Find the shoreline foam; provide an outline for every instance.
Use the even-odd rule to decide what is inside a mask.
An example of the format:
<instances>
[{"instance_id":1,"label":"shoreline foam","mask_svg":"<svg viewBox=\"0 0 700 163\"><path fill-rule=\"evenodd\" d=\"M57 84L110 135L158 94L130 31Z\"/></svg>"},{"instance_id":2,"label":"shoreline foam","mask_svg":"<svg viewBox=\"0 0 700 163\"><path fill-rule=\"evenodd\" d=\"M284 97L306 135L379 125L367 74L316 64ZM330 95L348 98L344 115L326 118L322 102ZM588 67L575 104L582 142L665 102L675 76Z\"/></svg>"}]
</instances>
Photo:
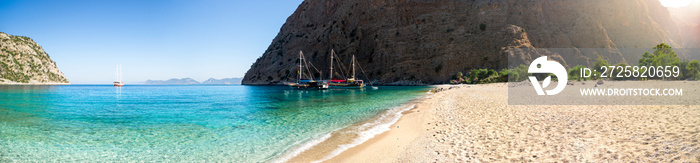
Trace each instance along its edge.
<instances>
[{"instance_id":1,"label":"shoreline foam","mask_svg":"<svg viewBox=\"0 0 700 163\"><path fill-rule=\"evenodd\" d=\"M327 156L319 160L312 162L316 163L325 161L330 159L351 148L361 144L372 138L376 137L375 136L390 130L392 125L396 123L400 118L403 114L401 113L415 108L415 104L408 107L406 107L393 112L390 115L386 114L382 115L379 119L377 119L373 122L363 124L361 128L371 127L365 130L358 133L360 136L354 139L351 143L347 144L338 145L338 148L333 151ZM385 120L388 120L388 122L381 123Z\"/></svg>"},{"instance_id":2,"label":"shoreline foam","mask_svg":"<svg viewBox=\"0 0 700 163\"><path fill-rule=\"evenodd\" d=\"M319 136L313 138L298 142L296 145L294 145L285 152L284 152L279 156L271 160L270 161L270 162L277 163L287 162L289 160L297 156L301 153L308 150L314 146L319 144L331 137L331 134L332 133L337 131L337 130L330 133L322 134Z\"/></svg>"},{"instance_id":3,"label":"shoreline foam","mask_svg":"<svg viewBox=\"0 0 700 163\"><path fill-rule=\"evenodd\" d=\"M279 162L314 162L314 163L327 161L348 150L364 143L392 129L390 128L399 121L406 111L413 110L417 104L432 97L433 93L429 91L426 95L422 95L408 102L382 112L371 118L332 132L326 137L321 138L321 140L315 139L308 142L314 142L312 146L305 143L303 143L308 145L299 145L290 149L290 151L295 151L293 156L287 155L276 158L275 161L279 160ZM329 150L327 147L335 147ZM284 152L287 153L293 153L291 152Z\"/></svg>"}]
</instances>

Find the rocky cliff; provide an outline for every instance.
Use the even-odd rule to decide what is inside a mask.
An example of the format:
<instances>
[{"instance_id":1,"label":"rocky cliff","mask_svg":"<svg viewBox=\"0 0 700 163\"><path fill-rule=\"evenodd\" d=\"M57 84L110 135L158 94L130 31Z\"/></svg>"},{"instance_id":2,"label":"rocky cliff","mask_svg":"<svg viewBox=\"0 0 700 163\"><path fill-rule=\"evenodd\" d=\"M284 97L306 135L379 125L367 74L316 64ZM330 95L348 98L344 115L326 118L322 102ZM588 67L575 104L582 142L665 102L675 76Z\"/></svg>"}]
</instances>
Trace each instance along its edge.
<instances>
[{"instance_id":1,"label":"rocky cliff","mask_svg":"<svg viewBox=\"0 0 700 163\"><path fill-rule=\"evenodd\" d=\"M671 15L672 19L676 24L678 26L681 33L682 41L686 48L700 48L700 1L692 1L691 4L685 7L677 8L668 8ZM700 56L694 56L697 60Z\"/></svg>"},{"instance_id":2,"label":"rocky cliff","mask_svg":"<svg viewBox=\"0 0 700 163\"><path fill-rule=\"evenodd\" d=\"M507 66L506 57L515 55L518 60L513 62L528 63L537 56L545 55L570 65L595 62L590 56L564 57L533 48L649 48L663 42L676 48L684 46L677 42L681 34L670 18L669 11L656 0L624 0L620 1L592 0L581 1L573 0L547 1L538 0L520 1L505 0L467 1L441 0L371 0L363 1L341 0L305 0L288 19L263 55L253 64L244 77L242 84L274 84L295 80L294 68L300 50L306 54L306 59L323 71L323 76L327 76L331 49L335 50L346 65L350 62L351 55L355 55L366 73L373 84L426 84L443 83L457 72L477 68L503 68ZM627 62L620 53L605 54L612 63ZM510 51L516 48L521 50L515 54Z\"/></svg>"},{"instance_id":3,"label":"rocky cliff","mask_svg":"<svg viewBox=\"0 0 700 163\"><path fill-rule=\"evenodd\" d=\"M62 72L58 69L55 63L42 48L42 47L35 42L30 38L22 36L15 36L0 32L0 84L68 84L69 82Z\"/></svg>"}]
</instances>

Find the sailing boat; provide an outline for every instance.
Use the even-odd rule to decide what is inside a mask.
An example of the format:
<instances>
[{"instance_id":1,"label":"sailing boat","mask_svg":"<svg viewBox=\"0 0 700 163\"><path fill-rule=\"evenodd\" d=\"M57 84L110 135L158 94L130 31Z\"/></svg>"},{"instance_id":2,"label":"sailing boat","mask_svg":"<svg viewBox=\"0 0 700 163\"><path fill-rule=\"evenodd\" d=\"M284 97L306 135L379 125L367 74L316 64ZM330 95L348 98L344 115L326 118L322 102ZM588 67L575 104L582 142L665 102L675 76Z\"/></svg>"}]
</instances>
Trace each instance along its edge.
<instances>
[{"instance_id":1,"label":"sailing boat","mask_svg":"<svg viewBox=\"0 0 700 163\"><path fill-rule=\"evenodd\" d=\"M304 58L303 53L304 52L300 51L299 56L299 70L298 72L299 76L296 83L288 83L289 86L295 89L328 89L329 86L327 82L319 80L320 81L313 80L313 76L309 79L303 79L304 68L304 66L310 75L311 73L307 62Z\"/></svg>"},{"instance_id":2,"label":"sailing boat","mask_svg":"<svg viewBox=\"0 0 700 163\"><path fill-rule=\"evenodd\" d=\"M339 79L333 78L333 58L335 55L335 53L333 49L331 51L331 59L330 72L331 72L330 76L329 85L334 87L343 88L357 88L361 89L363 88L365 84L364 84L363 80L356 80L355 77L355 65L357 61L356 60L354 55L353 54L351 63L352 71L352 75L351 77L344 80L343 79Z\"/></svg>"},{"instance_id":3,"label":"sailing boat","mask_svg":"<svg viewBox=\"0 0 700 163\"><path fill-rule=\"evenodd\" d=\"M123 76L121 69L121 65L119 63L117 66L117 72L115 74L115 82L114 80L113 85L116 87L120 87L124 86L124 83L122 82Z\"/></svg>"}]
</instances>

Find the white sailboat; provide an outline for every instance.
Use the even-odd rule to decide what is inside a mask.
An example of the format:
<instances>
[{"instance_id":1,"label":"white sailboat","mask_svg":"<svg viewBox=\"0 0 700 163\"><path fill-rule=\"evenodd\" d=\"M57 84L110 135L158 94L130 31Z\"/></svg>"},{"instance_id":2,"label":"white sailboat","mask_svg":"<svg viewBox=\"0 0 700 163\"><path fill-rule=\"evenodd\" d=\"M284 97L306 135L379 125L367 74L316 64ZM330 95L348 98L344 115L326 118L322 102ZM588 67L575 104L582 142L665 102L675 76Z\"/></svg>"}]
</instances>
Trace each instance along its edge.
<instances>
[{"instance_id":1,"label":"white sailboat","mask_svg":"<svg viewBox=\"0 0 700 163\"><path fill-rule=\"evenodd\" d=\"M123 76L121 68L121 66L119 63L117 66L117 72L115 74L115 82L114 80L113 84L115 87L119 87L124 86L124 84L122 80L123 80Z\"/></svg>"},{"instance_id":2,"label":"white sailboat","mask_svg":"<svg viewBox=\"0 0 700 163\"><path fill-rule=\"evenodd\" d=\"M331 51L331 55L330 72L331 72L329 80L329 85L335 88L358 88L362 89L365 85L363 80L359 80L355 79L355 66L356 60L354 54L352 57L351 63L352 73L350 78L343 79L339 79L333 78L333 65L334 61L333 57L336 55L333 49ZM341 64L341 69L343 68Z\"/></svg>"},{"instance_id":3,"label":"white sailboat","mask_svg":"<svg viewBox=\"0 0 700 163\"><path fill-rule=\"evenodd\" d=\"M299 76L296 83L288 83L289 86L295 89L320 89L318 90L328 89L329 86L327 82L319 80L315 80L314 81L313 76L309 75L309 78L305 79L304 78L304 70L308 71L306 72L310 74L312 72L308 69L310 65L305 59L301 50L299 53L299 70L298 72Z\"/></svg>"}]
</instances>

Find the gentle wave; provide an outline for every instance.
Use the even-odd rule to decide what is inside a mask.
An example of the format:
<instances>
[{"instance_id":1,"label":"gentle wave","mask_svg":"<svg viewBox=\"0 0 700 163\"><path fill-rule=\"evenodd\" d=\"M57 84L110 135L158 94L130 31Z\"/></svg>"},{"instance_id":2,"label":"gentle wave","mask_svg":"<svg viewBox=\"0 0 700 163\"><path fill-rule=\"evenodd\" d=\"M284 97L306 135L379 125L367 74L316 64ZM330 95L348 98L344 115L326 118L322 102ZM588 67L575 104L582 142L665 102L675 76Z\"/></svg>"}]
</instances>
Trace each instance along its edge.
<instances>
[{"instance_id":1,"label":"gentle wave","mask_svg":"<svg viewBox=\"0 0 700 163\"><path fill-rule=\"evenodd\" d=\"M338 155L344 151L350 148L354 147L363 143L377 135L390 130L391 125L395 124L400 118L403 115L402 112L410 110L414 108L416 104L406 107L397 107L389 111L385 114L382 114L379 118L372 122L363 124L359 129L358 137L354 139L351 143L347 144L338 145L338 147L327 156L320 160L313 162L315 163L322 162L330 159Z\"/></svg>"},{"instance_id":2,"label":"gentle wave","mask_svg":"<svg viewBox=\"0 0 700 163\"><path fill-rule=\"evenodd\" d=\"M338 147L328 155L320 160L314 161L314 163L322 162L330 159L351 148L361 144L380 134L390 130L390 127L398 121L403 114L402 113L416 107L414 103L432 98L435 94L428 91L426 95L402 105L388 110L384 113L379 115L374 121L362 124L357 131L345 131L348 132L357 132L357 138L353 139L351 143L338 145ZM316 138L305 140L306 142L302 141L298 142L299 145L293 145L290 151L285 152L281 155L270 161L270 162L277 163L286 162L317 145L318 145L331 138L332 134L336 132L340 132L348 128L339 129L323 135Z\"/></svg>"},{"instance_id":3,"label":"gentle wave","mask_svg":"<svg viewBox=\"0 0 700 163\"><path fill-rule=\"evenodd\" d=\"M281 156L269 162L277 163L280 163L288 161L290 159L295 157L305 151L310 149L315 146L325 141L331 137L331 133L335 132L334 130L333 132L326 134L323 135L317 138L312 139L300 145L288 152L286 152Z\"/></svg>"}]
</instances>

